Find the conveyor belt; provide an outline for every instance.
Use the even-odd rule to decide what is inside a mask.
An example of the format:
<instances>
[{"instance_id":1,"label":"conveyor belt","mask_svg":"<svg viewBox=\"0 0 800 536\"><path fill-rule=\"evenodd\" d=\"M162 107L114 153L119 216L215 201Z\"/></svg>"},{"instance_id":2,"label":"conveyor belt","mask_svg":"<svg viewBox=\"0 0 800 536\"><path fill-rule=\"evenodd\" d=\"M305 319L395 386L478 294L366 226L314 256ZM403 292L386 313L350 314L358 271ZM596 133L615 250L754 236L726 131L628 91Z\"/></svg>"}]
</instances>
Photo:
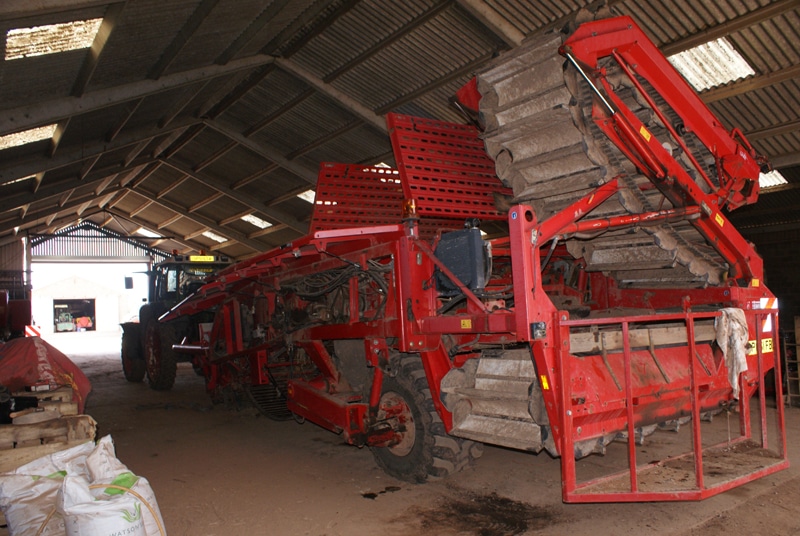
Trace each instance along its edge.
<instances>
[{"instance_id":1,"label":"conveyor belt","mask_svg":"<svg viewBox=\"0 0 800 536\"><path fill-rule=\"evenodd\" d=\"M478 88L481 94L480 109L485 125L484 139L487 152L494 159L498 177L513 190L515 201L531 204L540 223L605 182L619 175L623 189L596 209L589 218L672 208L671 204L608 139L591 119L593 94L573 66L565 67L565 61L558 51L563 35L552 33L543 38L532 39L500 58L478 77ZM688 287L719 284L727 271L723 260L688 221L641 228L610 231L594 236L573 236L566 242L570 253L586 260L587 270L611 272L620 285ZM658 139L668 140L666 131L646 104L641 103L625 78L609 67L609 79L618 81L618 92Z\"/></svg>"}]
</instances>

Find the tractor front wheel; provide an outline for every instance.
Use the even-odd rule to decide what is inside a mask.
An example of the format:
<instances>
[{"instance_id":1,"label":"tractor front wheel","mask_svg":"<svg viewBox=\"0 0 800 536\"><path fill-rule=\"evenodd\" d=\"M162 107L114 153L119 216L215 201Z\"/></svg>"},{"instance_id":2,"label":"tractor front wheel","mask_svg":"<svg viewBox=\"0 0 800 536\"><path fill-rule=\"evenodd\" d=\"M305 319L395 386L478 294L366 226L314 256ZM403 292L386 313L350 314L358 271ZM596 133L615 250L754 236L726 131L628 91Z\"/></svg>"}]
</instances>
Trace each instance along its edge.
<instances>
[{"instance_id":1,"label":"tractor front wheel","mask_svg":"<svg viewBox=\"0 0 800 536\"><path fill-rule=\"evenodd\" d=\"M174 336L170 326L160 323L155 319L150 319L147 324L145 335L145 346L144 350L147 376L151 388L155 390L169 390L174 386L177 370L177 360L172 348Z\"/></svg>"},{"instance_id":2,"label":"tractor front wheel","mask_svg":"<svg viewBox=\"0 0 800 536\"><path fill-rule=\"evenodd\" d=\"M431 478L445 477L466 467L482 454L483 444L451 436L445 432L444 425L435 409L421 359L415 355L405 355L400 358L400 366L397 376L384 378L377 419L388 421L398 433L398 440L392 446L371 448L377 464L388 474L398 479L414 483L421 483Z\"/></svg>"}]
</instances>

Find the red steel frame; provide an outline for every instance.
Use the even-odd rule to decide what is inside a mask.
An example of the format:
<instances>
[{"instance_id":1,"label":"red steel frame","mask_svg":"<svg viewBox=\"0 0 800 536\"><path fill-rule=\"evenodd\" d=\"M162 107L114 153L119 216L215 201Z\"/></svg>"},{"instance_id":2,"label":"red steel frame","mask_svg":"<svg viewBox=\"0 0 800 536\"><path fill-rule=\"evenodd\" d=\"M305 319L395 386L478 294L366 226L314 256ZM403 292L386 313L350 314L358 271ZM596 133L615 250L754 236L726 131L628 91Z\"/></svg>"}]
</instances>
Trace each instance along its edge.
<instances>
[{"instance_id":1,"label":"red steel frame","mask_svg":"<svg viewBox=\"0 0 800 536\"><path fill-rule=\"evenodd\" d=\"M286 276L298 277L342 262L321 253L327 250L349 260L391 256L395 262L393 277L397 283L383 318L375 322L314 326L293 334L294 344L305 349L321 372L320 380L292 380L288 386L290 410L332 431L341 432L346 440L356 444L383 445L392 440L392 433L368 434L367 419L379 398L382 375L380 363L388 357L387 337L398 337L394 347L399 352L418 352L422 357L434 401L447 430L452 428L452 417L441 403L439 385L447 372L467 359L451 360L442 344L442 335L454 336L459 342L481 337L482 341L507 343L524 342L531 344L534 362L539 373L556 445L562 456L563 497L566 502L641 501L701 499L786 467L785 440L781 426L781 459L765 469L744 475L718 486L706 487L702 479L702 455L695 456L699 467L697 489L655 493L637 488L637 475L646 468L637 467L633 442L629 443L631 491L611 493L589 493L596 482L577 484L572 453L578 426L571 380L584 366L569 352L570 328L589 325L620 324L626 340L629 324L685 320L688 329L686 356L695 354L693 327L695 319L714 317L714 313L689 313L603 319L569 320L568 313L557 311L545 294L541 282L541 252L532 239L541 229L528 206L517 206L509 213L509 240L494 240L498 257L511 256L516 307L511 311L491 311L467 288L464 292L470 296L466 310L453 315L437 316L434 292L418 292L436 264L443 268L426 242L416 237L416 221L403 225L323 231L230 269L204 288L198 297L176 308L170 315L186 314L216 305L220 310L211 340L223 340L229 357L249 354L257 361L272 348L243 349L239 331L239 303L232 298L254 280L277 281ZM336 396L337 372L320 341L339 338L362 338L368 350L367 355L376 372L369 401L353 400ZM721 301L746 307L759 352L750 369L759 372L743 389L741 409L743 435L750 437L747 400L768 368L773 368L778 352L762 353L759 315L773 315L772 341L776 340L777 314L752 310L761 298L771 296L763 289L730 287L705 293L700 289L692 296L693 304ZM620 422L633 438L632 428L641 422L636 413L651 404L666 419L683 409L671 399L645 401L641 392L634 392L631 373L632 351L626 345L623 354L624 395L621 399L607 377L598 387L605 399L625 412L602 423ZM701 394L694 360L690 360L689 399L695 452L701 454L699 414ZM688 303L678 292L653 290L661 303L677 306ZM546 338L533 340L531 326L540 321L548 326ZM764 399L761 393L762 427L765 431ZM784 422L781 407L778 422Z\"/></svg>"},{"instance_id":2,"label":"red steel frame","mask_svg":"<svg viewBox=\"0 0 800 536\"><path fill-rule=\"evenodd\" d=\"M702 397L698 360L690 357L696 355L694 329L696 319L719 317L719 313L687 313L659 316L661 320L682 320L686 323L688 350L685 357L690 374L692 452L678 457L692 456L694 463L695 480L693 489L675 490L651 490L640 488L639 476L676 459L675 458L639 465L637 461L634 424L635 399L633 394L631 369L632 356L628 337L629 325L641 319L630 317L599 320L561 320L556 322L563 337L569 338L569 327L621 323L625 346L623 351L628 463L627 471L579 483L577 482L575 458L562 455L562 491L564 501L572 503L591 502L666 501L701 500L784 469L789 465L787 451L785 427L776 425L779 457L755 472L708 485L704 477L704 452L713 450L723 445L703 448L699 401ZM562 391L562 407L571 407L570 361L576 359L564 350L560 350L558 374L560 385L568 387ZM757 344L756 375L744 373L739 381L743 393L752 392L755 385L765 386L758 378L763 378L766 372L765 359L761 344ZM749 439L753 433L750 427L750 396L744 393L737 404L741 436L724 446L729 446ZM769 449L766 397L765 389L758 389L758 395L761 433L758 442L761 448ZM778 340L778 316L776 312L756 312L755 317L756 341L762 341L761 324L764 317L771 317L773 328L771 334L773 342ZM602 490L602 484L621 478L628 478L629 490L609 492L593 491L594 487ZM782 388L780 367L774 367L776 400L782 401ZM561 453L572 451L575 438L573 434L563 434ZM565 430L574 430L574 413L568 410L563 413ZM779 402L776 410L778 423L782 423L784 416L783 404Z\"/></svg>"},{"instance_id":3,"label":"red steel frame","mask_svg":"<svg viewBox=\"0 0 800 536\"><path fill-rule=\"evenodd\" d=\"M313 326L293 334L294 344L305 349L322 373L319 381L292 380L289 385L289 408L297 414L341 434L348 442L381 446L392 440L392 433L368 434L367 421L379 399L382 376L380 365L388 356L387 337L396 337L395 350L421 354L434 401L447 430L452 428L452 417L441 402L439 386L443 377L454 367L460 366L469 356L452 361L442 343L444 334L461 343L480 337L482 341L506 344L529 343L544 395L557 448L561 454L565 502L682 500L702 498L786 467L785 440L781 435L783 458L762 472L750 473L721 486L705 488L700 469L697 490L660 493L637 489L637 475L644 469L637 466L632 442L629 446L631 491L626 493L589 493L596 482L577 484L574 458L570 456L580 424L576 419L572 377L580 370L568 364L576 361L569 351L570 327L618 323L626 335L630 324L684 319L691 334L694 319L714 316L709 314L652 315L606 319L572 320L554 307L542 288L540 245L534 237L550 237L577 227L591 228L625 226L660 215L638 215L609 219L572 221L556 218L539 225L529 206L515 206L508 215L509 238L492 241L496 259L510 258L515 300L514 310L490 310L470 289L462 288L468 299L466 308L453 315L437 315L435 291L419 292L435 266L457 280L435 256L428 242L419 238L416 220L403 224L324 230L223 271L195 297L176 308L167 318L215 307L219 309L211 340L224 342L228 359L245 354L261 365L273 347L245 349L240 336L239 303L234 296L243 292L254 280L279 282L284 277L297 277L341 264L340 258L361 263L373 257L392 257L395 263L392 279L396 281L383 318L376 322ZM690 304L719 303L753 309L764 298L772 297L764 288L723 287L675 292L655 289L616 291L625 304L688 308ZM376 373L368 401L349 400L336 395L337 372L320 341L341 338L364 338L368 358ZM625 411L600 423L618 423L629 431L640 423L632 400L637 399L637 412L647 407L631 384L631 349L623 351L625 396L621 399L608 378L596 380L603 397ZM584 215L617 190L614 180L571 206L570 213ZM668 399L648 401L667 420L683 407ZM697 402L701 397L691 360L692 380L688 397L694 417L700 412ZM763 371L774 366L777 353L762 354L759 342L758 362L753 364L763 378ZM742 431L749 436L746 402L754 388L747 387L742 398ZM540 322L548 326L546 338L533 339L532 327ZM696 452L701 453L699 418L692 423ZM759 311L750 311L751 323L757 341L761 341L760 322L751 320ZM689 354L695 353L693 334L687 336ZM256 375L253 381L266 382L268 378Z\"/></svg>"},{"instance_id":4,"label":"red steel frame","mask_svg":"<svg viewBox=\"0 0 800 536\"><path fill-rule=\"evenodd\" d=\"M759 171L766 164L737 129L729 133L675 69L630 17L619 17L582 24L564 43L561 51L586 66L612 108L596 102L593 109L593 120L606 134L675 206L695 205L702 208L703 217L693 220L695 227L711 242L730 265L730 277L745 278L754 286L760 284L763 262L720 211L725 207L734 208L756 201L757 196ZM644 97L670 133L672 141L676 142L695 164L695 171L711 190L708 194L689 174L616 94L601 64L604 58L612 58ZM680 136L639 79L645 80L680 118L686 131L695 134L716 159L720 187L716 187Z\"/></svg>"},{"instance_id":5,"label":"red steel frame","mask_svg":"<svg viewBox=\"0 0 800 536\"><path fill-rule=\"evenodd\" d=\"M782 405L778 404L779 461L716 486L704 483L699 414L715 404L731 400L724 367L708 365L715 359L709 344L695 341L695 322L706 322L717 313L693 312L693 308L738 307L744 309L758 351L747 359L750 372L743 378L740 408L742 437L750 438L749 401L768 369L776 370L776 392L780 398L776 311L760 309L762 300L774 297L760 284L762 261L714 207L744 202L735 195L703 194L659 147L648 147L639 124L622 113L622 117L612 117L609 135L641 167L673 202L674 209L594 220L584 217L619 189L616 180L609 181L546 222L538 222L530 206L515 206L504 216L493 207L493 194L510 195L497 179L474 128L393 114L387 117L399 170L330 164L322 165L311 235L222 271L195 295L162 317L164 321L210 309L218 310L210 345L188 343L178 348L204 356L206 368L241 357L251 360L252 382L268 383L269 379L261 370L284 339L246 349L241 336L240 300L255 296L273 296L283 282L343 266L367 266L371 259L391 259L390 284L380 318L360 319L357 280L349 281L349 319L345 323L313 325L291 332L292 345L304 350L316 366L319 376L288 381L288 409L360 445L386 446L396 439L395 431L369 429L380 398L384 370L391 352L420 354L435 406L448 432L453 428L452 416L441 402L440 382L450 370L481 354L475 344L529 345L548 414L555 445L562 458L563 497L566 502L678 500L701 499L787 467ZM576 320L554 306L542 284L542 248L549 239L579 231L624 227L647 221L679 219L691 219L733 266L733 278L724 286L701 289L621 289L603 274L590 274L580 279L591 286L596 308L635 307L646 312L639 316ZM435 255L436 228L458 228L457 221L475 217L492 220L507 218L509 237L491 240L494 260L510 268L506 275L496 275L486 288L513 287L514 307L492 307L462 284ZM696 488L663 493L639 488L638 477L647 468L637 465L634 428L691 413ZM629 492L596 492L598 482L576 482L575 442L604 436L604 426L612 431L628 431ZM671 374L633 373L632 366L641 364L643 352L629 347L630 325L683 321L686 327L686 346L653 349L653 359L664 361ZM633 33L626 20L612 19L607 24L580 28L565 46L587 65L602 54L624 55L641 44L628 42ZM322 341L362 338L368 364L375 373L366 401L345 392L332 358ZM571 354L571 329L612 324L619 325L625 345L612 366L593 367L588 364L600 356ZM720 160L729 176L721 181L728 192L740 192L735 185L747 179L735 170L749 168L756 159L715 123L705 131L702 123L709 119L702 108L687 126L717 140ZM466 297L465 305L450 314L439 314L439 297L430 279L435 267L452 279ZM580 381L593 386L596 396L611 408L590 415L590 406L582 397ZM417 201L417 217L400 222L402 197ZM761 446L767 447L764 389L758 389L762 423ZM772 318L771 350L762 332L761 317ZM466 350L452 358L444 344L445 337ZM648 56L634 53L640 73L648 70ZM694 100L683 96L672 106L681 111ZM210 351L219 342L226 350L221 357ZM653 311L669 308L683 313L658 314ZM698 366L712 379L699 380ZM660 91L669 86L649 80ZM589 37L594 32L602 37L594 43ZM729 164L738 157L739 167Z\"/></svg>"}]
</instances>

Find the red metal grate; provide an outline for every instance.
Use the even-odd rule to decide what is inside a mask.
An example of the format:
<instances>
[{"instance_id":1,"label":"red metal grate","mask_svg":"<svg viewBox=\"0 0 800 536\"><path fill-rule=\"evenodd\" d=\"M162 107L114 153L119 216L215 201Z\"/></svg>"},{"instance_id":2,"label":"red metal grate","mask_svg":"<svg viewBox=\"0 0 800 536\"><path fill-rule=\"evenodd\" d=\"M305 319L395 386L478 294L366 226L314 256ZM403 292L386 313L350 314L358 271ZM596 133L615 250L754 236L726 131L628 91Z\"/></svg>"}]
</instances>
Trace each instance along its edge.
<instances>
[{"instance_id":1,"label":"red metal grate","mask_svg":"<svg viewBox=\"0 0 800 536\"><path fill-rule=\"evenodd\" d=\"M309 232L347 228L397 224L401 222L402 212L403 193L398 172L393 169L349 164L321 163L316 190L315 205Z\"/></svg>"},{"instance_id":2,"label":"red metal grate","mask_svg":"<svg viewBox=\"0 0 800 536\"><path fill-rule=\"evenodd\" d=\"M498 211L495 205L494 194L513 195L509 188L505 188L496 176L494 163L486 154L483 143L475 127L397 114L388 114L387 121L394 152L406 197L415 199L418 213L421 217L430 216L451 219L479 218L483 220L507 220L506 214Z\"/></svg>"},{"instance_id":3,"label":"red metal grate","mask_svg":"<svg viewBox=\"0 0 800 536\"><path fill-rule=\"evenodd\" d=\"M311 234L316 231L398 224L402 222L402 205L405 198L399 172L395 169L352 164L322 163L320 169L316 190L314 210L310 227ZM424 217L419 220L419 234L424 239L432 239L438 230L452 230L462 226L462 221L458 220Z\"/></svg>"}]
</instances>

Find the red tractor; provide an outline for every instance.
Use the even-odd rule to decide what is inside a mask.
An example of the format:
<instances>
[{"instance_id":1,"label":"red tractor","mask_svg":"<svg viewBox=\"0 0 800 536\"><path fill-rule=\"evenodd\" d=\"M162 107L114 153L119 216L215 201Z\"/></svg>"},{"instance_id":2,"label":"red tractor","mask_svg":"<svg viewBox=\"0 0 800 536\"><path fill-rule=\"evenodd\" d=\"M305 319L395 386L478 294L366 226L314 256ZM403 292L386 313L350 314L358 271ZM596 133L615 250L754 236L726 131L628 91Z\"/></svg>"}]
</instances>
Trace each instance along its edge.
<instances>
[{"instance_id":1,"label":"red tractor","mask_svg":"<svg viewBox=\"0 0 800 536\"><path fill-rule=\"evenodd\" d=\"M173 350L190 354L214 397L227 389L247 394L262 411L277 419L296 415L341 435L350 444L371 447L378 465L397 478L417 482L459 471L480 455L483 442L561 457L565 502L699 500L787 467L782 406L777 404L778 441L768 438L763 377L773 368L780 401L780 369L777 364L777 305L763 282L762 261L722 212L756 200L761 160L740 133L727 131L631 19L625 17L586 22L564 41L558 36L524 45L480 75L475 85L484 129L390 113L388 123L397 169L341 164L321 165L311 231L306 237L222 270L195 294L163 315L158 322L171 323L203 313L214 314L209 336L197 330ZM652 431L683 426L691 433L690 453L643 464L639 447ZM575 459L604 452L614 440L627 444L626 469L607 478L578 481ZM702 421L731 409L741 419L737 435L722 447L704 441ZM728 456L735 473L709 469L709 460ZM760 426L751 427L751 413L762 416ZM508 210L498 209L498 200L511 200Z\"/></svg>"}]
</instances>

